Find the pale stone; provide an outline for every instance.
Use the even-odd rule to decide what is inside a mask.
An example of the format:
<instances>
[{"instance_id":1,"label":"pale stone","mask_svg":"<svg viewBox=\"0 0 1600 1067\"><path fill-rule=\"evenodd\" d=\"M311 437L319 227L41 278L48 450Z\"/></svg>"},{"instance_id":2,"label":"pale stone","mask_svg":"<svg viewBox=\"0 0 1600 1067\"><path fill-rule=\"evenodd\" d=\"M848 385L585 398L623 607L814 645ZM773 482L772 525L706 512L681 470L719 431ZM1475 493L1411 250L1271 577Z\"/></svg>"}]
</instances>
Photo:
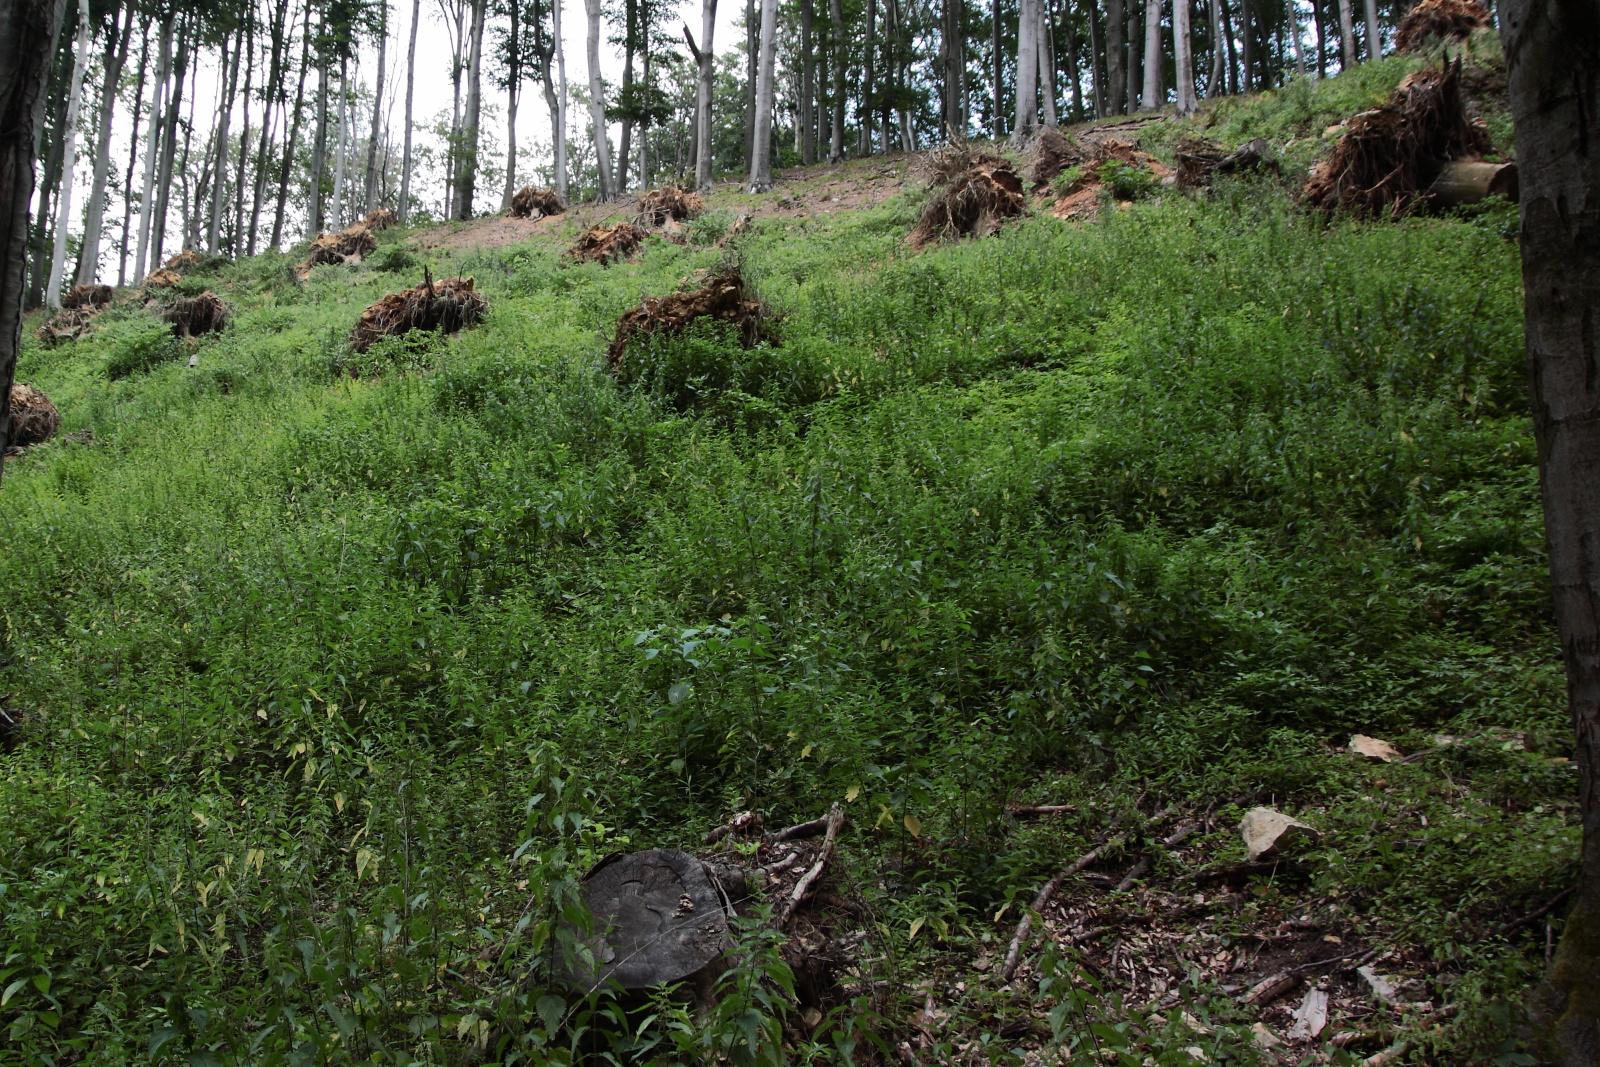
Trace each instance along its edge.
<instances>
[{"instance_id":1,"label":"pale stone","mask_svg":"<svg viewBox=\"0 0 1600 1067\"><path fill-rule=\"evenodd\" d=\"M1271 808L1257 807L1248 812L1240 822L1240 831L1252 862L1268 855L1284 855L1315 839L1319 835L1313 828Z\"/></svg>"},{"instance_id":2,"label":"pale stone","mask_svg":"<svg viewBox=\"0 0 1600 1067\"><path fill-rule=\"evenodd\" d=\"M1398 762L1403 758L1402 754L1386 741L1356 733L1351 739L1349 747L1353 753L1387 763Z\"/></svg>"}]
</instances>

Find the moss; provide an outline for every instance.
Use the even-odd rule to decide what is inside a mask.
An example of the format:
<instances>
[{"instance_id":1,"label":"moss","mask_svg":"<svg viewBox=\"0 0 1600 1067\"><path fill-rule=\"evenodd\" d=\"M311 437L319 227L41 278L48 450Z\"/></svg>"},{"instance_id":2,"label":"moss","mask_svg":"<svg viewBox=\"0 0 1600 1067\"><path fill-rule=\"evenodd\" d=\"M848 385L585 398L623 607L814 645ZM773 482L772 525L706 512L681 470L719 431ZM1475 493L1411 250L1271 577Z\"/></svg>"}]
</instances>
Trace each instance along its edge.
<instances>
[{"instance_id":1,"label":"moss","mask_svg":"<svg viewBox=\"0 0 1600 1067\"><path fill-rule=\"evenodd\" d=\"M1567 919L1561 942L1544 982L1535 991L1528 1006L1535 1031L1538 1051L1544 1061L1567 1067L1591 1067L1600 1061L1600 903L1592 887L1586 887Z\"/></svg>"}]
</instances>

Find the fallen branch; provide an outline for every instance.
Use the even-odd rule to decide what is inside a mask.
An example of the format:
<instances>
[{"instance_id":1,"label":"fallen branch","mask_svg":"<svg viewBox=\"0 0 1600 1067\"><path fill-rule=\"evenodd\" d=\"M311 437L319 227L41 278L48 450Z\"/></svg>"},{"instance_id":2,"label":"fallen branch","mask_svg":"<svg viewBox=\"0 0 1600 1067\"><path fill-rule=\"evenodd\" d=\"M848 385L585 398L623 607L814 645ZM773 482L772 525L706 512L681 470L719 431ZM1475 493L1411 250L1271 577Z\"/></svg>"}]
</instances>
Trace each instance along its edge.
<instances>
[{"instance_id":1,"label":"fallen branch","mask_svg":"<svg viewBox=\"0 0 1600 1067\"><path fill-rule=\"evenodd\" d=\"M1374 958L1378 954L1376 949L1359 954L1352 953L1309 962L1282 970L1271 975L1256 984L1241 998L1244 1003L1254 1005L1268 1003L1293 987L1298 981L1301 974L1331 964L1355 960L1340 969L1341 973L1353 970Z\"/></svg>"},{"instance_id":2,"label":"fallen branch","mask_svg":"<svg viewBox=\"0 0 1600 1067\"><path fill-rule=\"evenodd\" d=\"M1574 893L1577 887L1573 886L1561 892L1546 904L1533 912L1503 926L1499 932L1501 936L1505 936L1533 923L1544 917Z\"/></svg>"},{"instance_id":3,"label":"fallen branch","mask_svg":"<svg viewBox=\"0 0 1600 1067\"><path fill-rule=\"evenodd\" d=\"M828 828L829 821L832 813L828 816L821 817L801 824L797 824L776 832L766 839L771 843L814 837L824 833Z\"/></svg>"},{"instance_id":4,"label":"fallen branch","mask_svg":"<svg viewBox=\"0 0 1600 1067\"><path fill-rule=\"evenodd\" d=\"M706 834L703 839L705 844L711 844L731 834L740 834L761 826L763 822L762 816L753 811L746 811L736 816L726 824L713 829Z\"/></svg>"},{"instance_id":5,"label":"fallen branch","mask_svg":"<svg viewBox=\"0 0 1600 1067\"><path fill-rule=\"evenodd\" d=\"M1037 816L1064 813L1072 813L1078 810L1076 805L1047 805L1025 806L1010 809L1008 813L1016 817Z\"/></svg>"},{"instance_id":6,"label":"fallen branch","mask_svg":"<svg viewBox=\"0 0 1600 1067\"><path fill-rule=\"evenodd\" d=\"M802 900L813 884L820 876L833 851L839 831L845 821L844 809L835 801L827 817L826 836L815 863L798 881L774 924L779 931L785 928Z\"/></svg>"},{"instance_id":7,"label":"fallen branch","mask_svg":"<svg viewBox=\"0 0 1600 1067\"><path fill-rule=\"evenodd\" d=\"M1141 877L1147 872L1151 864L1151 853L1145 853L1125 877L1115 887L1115 892L1126 892ZM1174 847L1186 839L1202 826L1200 822L1191 822L1182 826L1167 838L1156 844L1153 851L1157 852Z\"/></svg>"}]
</instances>

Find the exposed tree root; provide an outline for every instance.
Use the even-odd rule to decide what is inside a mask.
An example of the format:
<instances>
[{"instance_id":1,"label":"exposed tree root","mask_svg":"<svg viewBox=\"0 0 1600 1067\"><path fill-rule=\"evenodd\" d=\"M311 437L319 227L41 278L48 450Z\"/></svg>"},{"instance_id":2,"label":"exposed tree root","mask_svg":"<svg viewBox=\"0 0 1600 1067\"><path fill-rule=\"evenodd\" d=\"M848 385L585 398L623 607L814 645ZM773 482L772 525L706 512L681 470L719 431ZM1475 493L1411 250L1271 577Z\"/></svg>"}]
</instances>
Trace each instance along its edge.
<instances>
[{"instance_id":1,"label":"exposed tree root","mask_svg":"<svg viewBox=\"0 0 1600 1067\"><path fill-rule=\"evenodd\" d=\"M361 258L376 249L376 240L370 227L364 222L358 222L337 233L319 235L309 246L305 260L298 267L298 272L303 279L315 266L327 264L354 264L360 262Z\"/></svg>"},{"instance_id":2,"label":"exposed tree root","mask_svg":"<svg viewBox=\"0 0 1600 1067\"><path fill-rule=\"evenodd\" d=\"M1021 180L1010 162L993 153L976 151L964 144L955 143L929 153L921 168L939 190L928 202L917 225L906 239L913 247L920 248L933 241L962 236L986 236L996 231L1006 219L1027 214L1027 202Z\"/></svg>"},{"instance_id":3,"label":"exposed tree root","mask_svg":"<svg viewBox=\"0 0 1600 1067\"><path fill-rule=\"evenodd\" d=\"M221 331L226 327L229 317L226 305L213 291L207 290L195 296L177 298L162 306L159 313L163 321L173 326L175 335L186 339Z\"/></svg>"},{"instance_id":4,"label":"exposed tree root","mask_svg":"<svg viewBox=\"0 0 1600 1067\"><path fill-rule=\"evenodd\" d=\"M730 267L713 276L704 287L687 292L679 292L656 298L648 298L639 306L627 312L619 319L615 335L608 351L608 363L613 372L622 366L629 345L637 340L659 333L674 334L683 332L694 319L707 317L737 325L744 348L751 348L762 336L765 316L760 303L748 295L738 267Z\"/></svg>"},{"instance_id":5,"label":"exposed tree root","mask_svg":"<svg viewBox=\"0 0 1600 1067\"><path fill-rule=\"evenodd\" d=\"M567 255L577 262L598 262L606 265L631 257L638 249L647 235L643 229L633 223L621 222L611 227L595 226L583 232L568 250Z\"/></svg>"},{"instance_id":6,"label":"exposed tree root","mask_svg":"<svg viewBox=\"0 0 1600 1067\"><path fill-rule=\"evenodd\" d=\"M391 211L384 208L376 208L365 216L361 223L371 231L375 233L384 231L398 224L398 217Z\"/></svg>"},{"instance_id":7,"label":"exposed tree root","mask_svg":"<svg viewBox=\"0 0 1600 1067\"><path fill-rule=\"evenodd\" d=\"M664 186L644 192L639 199L636 220L639 225L651 229L664 227L670 222L683 222L693 219L705 210L705 202L699 195L676 186Z\"/></svg>"},{"instance_id":8,"label":"exposed tree root","mask_svg":"<svg viewBox=\"0 0 1600 1067\"><path fill-rule=\"evenodd\" d=\"M58 410L45 394L30 385L18 382L11 386L9 434L5 443L7 452L44 442L54 435L59 427L60 419Z\"/></svg>"},{"instance_id":9,"label":"exposed tree root","mask_svg":"<svg viewBox=\"0 0 1600 1067\"><path fill-rule=\"evenodd\" d=\"M505 213L510 217L534 219L563 214L567 208L554 190L527 186L518 191L514 196L511 204Z\"/></svg>"},{"instance_id":10,"label":"exposed tree root","mask_svg":"<svg viewBox=\"0 0 1600 1067\"><path fill-rule=\"evenodd\" d=\"M103 308L113 303L114 293L112 286L101 284L81 284L75 286L64 295L61 301L61 308L68 309Z\"/></svg>"},{"instance_id":11,"label":"exposed tree root","mask_svg":"<svg viewBox=\"0 0 1600 1067\"><path fill-rule=\"evenodd\" d=\"M350 348L357 353L364 353L379 339L419 330L454 333L479 323L488 312L488 301L474 289L474 279L470 277L454 277L433 281L425 270L424 284L385 297L371 305L363 312L350 337Z\"/></svg>"},{"instance_id":12,"label":"exposed tree root","mask_svg":"<svg viewBox=\"0 0 1600 1067\"><path fill-rule=\"evenodd\" d=\"M1046 186L1070 167L1084 162L1090 157L1082 145L1053 127L1044 127L1032 145L1028 170L1030 185L1036 191Z\"/></svg>"},{"instance_id":13,"label":"exposed tree root","mask_svg":"<svg viewBox=\"0 0 1600 1067\"><path fill-rule=\"evenodd\" d=\"M1474 31L1492 25L1489 10L1474 0L1423 0L1402 17L1396 32L1395 49L1401 52L1417 52L1430 40L1460 41L1467 39Z\"/></svg>"}]
</instances>

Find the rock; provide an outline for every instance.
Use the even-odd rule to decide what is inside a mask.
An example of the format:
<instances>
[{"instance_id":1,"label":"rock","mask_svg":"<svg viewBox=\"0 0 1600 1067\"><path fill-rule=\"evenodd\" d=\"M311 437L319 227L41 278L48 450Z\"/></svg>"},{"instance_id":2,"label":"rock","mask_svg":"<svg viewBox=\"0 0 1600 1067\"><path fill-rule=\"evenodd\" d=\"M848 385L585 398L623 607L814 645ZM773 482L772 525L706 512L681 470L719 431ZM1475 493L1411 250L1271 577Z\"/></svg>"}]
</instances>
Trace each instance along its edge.
<instances>
[{"instance_id":1,"label":"rock","mask_svg":"<svg viewBox=\"0 0 1600 1067\"><path fill-rule=\"evenodd\" d=\"M639 989L682 979L702 969L731 945L723 900L699 860L679 850L650 850L607 858L584 877L582 891L594 921L594 935L585 941L595 960L592 969L576 959L568 970L568 977L590 989L614 980L625 989Z\"/></svg>"},{"instance_id":2,"label":"rock","mask_svg":"<svg viewBox=\"0 0 1600 1067\"><path fill-rule=\"evenodd\" d=\"M1301 1004L1293 1013L1294 1023L1288 1032L1289 1041L1303 1041L1315 1039L1327 1025L1328 993L1314 988L1307 992Z\"/></svg>"},{"instance_id":3,"label":"rock","mask_svg":"<svg viewBox=\"0 0 1600 1067\"><path fill-rule=\"evenodd\" d=\"M1241 821L1240 830L1252 862L1267 856L1283 856L1314 840L1319 835L1313 828L1271 808L1257 807L1248 812Z\"/></svg>"},{"instance_id":4,"label":"rock","mask_svg":"<svg viewBox=\"0 0 1600 1067\"><path fill-rule=\"evenodd\" d=\"M1377 973L1372 965L1366 965L1357 969L1357 973L1366 981L1375 996L1384 1003L1388 1005L1396 1005L1400 999L1397 987L1391 979Z\"/></svg>"},{"instance_id":5,"label":"rock","mask_svg":"<svg viewBox=\"0 0 1600 1067\"><path fill-rule=\"evenodd\" d=\"M1257 1048L1265 1051L1269 1051L1284 1046L1284 1041L1275 1034L1270 1027L1260 1021L1251 1025L1252 1044Z\"/></svg>"},{"instance_id":6,"label":"rock","mask_svg":"<svg viewBox=\"0 0 1600 1067\"><path fill-rule=\"evenodd\" d=\"M1398 762L1403 758L1402 754L1386 741L1360 734L1356 734L1350 739L1349 748L1351 752L1371 759L1389 763Z\"/></svg>"}]
</instances>

